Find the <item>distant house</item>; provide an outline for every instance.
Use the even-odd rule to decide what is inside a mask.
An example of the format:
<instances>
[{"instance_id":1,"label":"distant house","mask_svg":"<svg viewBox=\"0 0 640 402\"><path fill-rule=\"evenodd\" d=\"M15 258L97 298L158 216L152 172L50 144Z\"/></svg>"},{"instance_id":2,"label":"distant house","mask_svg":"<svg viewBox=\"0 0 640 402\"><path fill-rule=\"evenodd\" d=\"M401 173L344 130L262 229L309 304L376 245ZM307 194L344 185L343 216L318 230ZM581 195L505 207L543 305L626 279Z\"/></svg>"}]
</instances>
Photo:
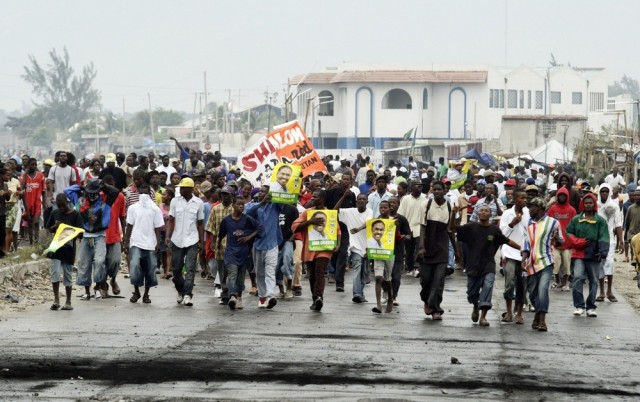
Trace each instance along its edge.
<instances>
[{"instance_id":1,"label":"distant house","mask_svg":"<svg viewBox=\"0 0 640 402\"><path fill-rule=\"evenodd\" d=\"M615 120L616 116L605 113L608 106L608 76L605 68L579 68L562 66L545 68L522 66L515 68L485 66L433 66L421 69L384 69L344 67L296 76L290 79L290 83L298 85L295 109L302 123L307 120L307 133L313 140L315 146L330 149L350 149L395 147L403 139L412 140L415 132L416 143L431 146L434 156L454 156L447 152L447 147L464 153L464 145L482 143L488 151L515 152L540 143L530 140L548 135L561 141L565 131L560 123L556 123L554 133L548 132L554 124L541 125L542 116L549 116L549 122L570 121L572 125L568 141L574 143L586 129L597 130ZM531 136L531 126L522 131L513 129L513 121L530 122L534 130L548 130Z\"/></svg>"}]
</instances>

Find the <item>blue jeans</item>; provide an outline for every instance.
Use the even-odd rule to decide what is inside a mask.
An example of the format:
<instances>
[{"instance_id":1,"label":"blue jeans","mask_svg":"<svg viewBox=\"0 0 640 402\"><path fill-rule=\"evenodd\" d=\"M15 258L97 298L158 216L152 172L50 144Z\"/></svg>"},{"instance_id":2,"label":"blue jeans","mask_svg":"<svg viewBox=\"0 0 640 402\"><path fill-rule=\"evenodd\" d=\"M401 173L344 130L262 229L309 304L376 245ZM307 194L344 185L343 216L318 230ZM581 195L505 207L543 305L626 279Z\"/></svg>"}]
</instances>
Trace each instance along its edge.
<instances>
[{"instance_id":1,"label":"blue jeans","mask_svg":"<svg viewBox=\"0 0 640 402\"><path fill-rule=\"evenodd\" d=\"M575 308L585 308L585 302L583 294L583 285L588 278L589 284L589 291L586 303L586 309L591 310L595 310L597 306L595 303L598 287L598 275L600 268L600 263L592 260L578 259L573 259L573 282L572 289L573 303Z\"/></svg>"},{"instance_id":2,"label":"blue jeans","mask_svg":"<svg viewBox=\"0 0 640 402\"><path fill-rule=\"evenodd\" d=\"M276 281L277 285L283 285L283 279L285 278L292 281L294 271L293 260L293 242L287 240L279 251L278 258L276 273Z\"/></svg>"},{"instance_id":3,"label":"blue jeans","mask_svg":"<svg viewBox=\"0 0 640 402\"><path fill-rule=\"evenodd\" d=\"M344 279L347 261L348 260L350 243L348 238L341 240L339 250L333 254L331 260L331 264L334 268L335 279L337 287L344 286Z\"/></svg>"},{"instance_id":4,"label":"blue jeans","mask_svg":"<svg viewBox=\"0 0 640 402\"><path fill-rule=\"evenodd\" d=\"M234 264L226 264L225 269L227 274L226 279L226 285L228 289L229 297L234 296L241 298L242 293L244 289L245 275L245 263L239 266Z\"/></svg>"},{"instance_id":5,"label":"blue jeans","mask_svg":"<svg viewBox=\"0 0 640 402\"><path fill-rule=\"evenodd\" d=\"M527 277L527 285L530 299L534 306L536 313L547 313L549 306L549 287L553 272L553 263L535 274Z\"/></svg>"},{"instance_id":6,"label":"blue jeans","mask_svg":"<svg viewBox=\"0 0 640 402\"><path fill-rule=\"evenodd\" d=\"M130 268L130 281L132 285L137 286L154 287L158 285L157 278L155 272L157 257L155 250L147 250L132 246L129 248Z\"/></svg>"},{"instance_id":7,"label":"blue jeans","mask_svg":"<svg viewBox=\"0 0 640 402\"><path fill-rule=\"evenodd\" d=\"M182 295L187 295L192 296L196 266L196 259L198 251L198 242L188 247L182 248L177 247L177 246L171 242L172 258L173 282L178 293ZM186 273L183 278L182 267L186 267Z\"/></svg>"},{"instance_id":8,"label":"blue jeans","mask_svg":"<svg viewBox=\"0 0 640 402\"><path fill-rule=\"evenodd\" d=\"M121 260L121 245L120 241L115 243L106 245L106 255L105 264L106 272L108 277L115 278L119 271Z\"/></svg>"},{"instance_id":9,"label":"blue jeans","mask_svg":"<svg viewBox=\"0 0 640 402\"><path fill-rule=\"evenodd\" d=\"M91 286L92 280L92 267L93 269L93 281L97 284L101 284L106 282L106 271L105 267L106 253L106 249L105 236L99 236L97 237L83 237L81 241L78 260L77 285L86 287Z\"/></svg>"},{"instance_id":10,"label":"blue jeans","mask_svg":"<svg viewBox=\"0 0 640 402\"><path fill-rule=\"evenodd\" d=\"M365 277L365 265L367 264L367 260L365 258L354 252L352 252L350 256L350 261L353 272L353 287L352 285L353 297L358 296L364 298Z\"/></svg>"},{"instance_id":11,"label":"blue jeans","mask_svg":"<svg viewBox=\"0 0 640 402\"><path fill-rule=\"evenodd\" d=\"M480 277L467 276L467 299L470 304L476 305L481 309L491 309L492 305L491 301L493 288L495 279L495 273L488 273Z\"/></svg>"},{"instance_id":12,"label":"blue jeans","mask_svg":"<svg viewBox=\"0 0 640 402\"><path fill-rule=\"evenodd\" d=\"M455 265L455 250L452 242L450 241L449 240L448 255L448 262L447 266L450 267L454 267Z\"/></svg>"}]
</instances>

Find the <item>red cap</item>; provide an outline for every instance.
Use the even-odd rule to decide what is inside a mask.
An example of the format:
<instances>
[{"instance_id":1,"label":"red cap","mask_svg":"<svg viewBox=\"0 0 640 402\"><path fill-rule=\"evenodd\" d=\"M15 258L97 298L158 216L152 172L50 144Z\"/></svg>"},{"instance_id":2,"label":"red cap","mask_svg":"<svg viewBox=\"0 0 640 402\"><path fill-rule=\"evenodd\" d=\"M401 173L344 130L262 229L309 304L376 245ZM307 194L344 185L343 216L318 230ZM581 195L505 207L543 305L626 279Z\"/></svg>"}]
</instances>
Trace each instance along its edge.
<instances>
[{"instance_id":1,"label":"red cap","mask_svg":"<svg viewBox=\"0 0 640 402\"><path fill-rule=\"evenodd\" d=\"M449 182L450 184L451 180L449 178L445 177L441 180L443 182L441 183L445 183Z\"/></svg>"},{"instance_id":2,"label":"red cap","mask_svg":"<svg viewBox=\"0 0 640 402\"><path fill-rule=\"evenodd\" d=\"M515 186L516 184L515 180L513 179L508 179L505 183L504 185L507 186Z\"/></svg>"}]
</instances>

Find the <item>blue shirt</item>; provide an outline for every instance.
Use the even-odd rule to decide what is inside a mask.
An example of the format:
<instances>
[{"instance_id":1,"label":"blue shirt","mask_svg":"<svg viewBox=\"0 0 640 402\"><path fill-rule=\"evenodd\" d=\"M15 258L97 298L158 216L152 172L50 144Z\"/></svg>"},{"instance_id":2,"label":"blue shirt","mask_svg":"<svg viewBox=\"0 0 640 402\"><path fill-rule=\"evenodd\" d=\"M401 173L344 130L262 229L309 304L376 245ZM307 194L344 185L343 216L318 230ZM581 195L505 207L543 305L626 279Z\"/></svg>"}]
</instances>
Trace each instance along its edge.
<instances>
[{"instance_id":1,"label":"blue shirt","mask_svg":"<svg viewBox=\"0 0 640 402\"><path fill-rule=\"evenodd\" d=\"M269 250L280 245L283 240L282 233L279 229L279 217L282 210L282 204L277 204L269 202L264 205L257 204L247 211L246 214L256 220L262 227L254 243L254 249L263 251Z\"/></svg>"},{"instance_id":2,"label":"blue shirt","mask_svg":"<svg viewBox=\"0 0 640 402\"><path fill-rule=\"evenodd\" d=\"M230 214L222 219L219 231L219 239L227 237L226 249L224 255L224 263L240 266L244 265L251 253L252 242L242 243L238 241L239 238L250 234L257 230L262 230L261 226L255 219L243 214L239 220L234 220Z\"/></svg>"},{"instance_id":3,"label":"blue shirt","mask_svg":"<svg viewBox=\"0 0 640 402\"><path fill-rule=\"evenodd\" d=\"M370 190L373 185L373 183L369 183L365 182L361 184L358 187L361 193L366 195L368 196Z\"/></svg>"}]
</instances>

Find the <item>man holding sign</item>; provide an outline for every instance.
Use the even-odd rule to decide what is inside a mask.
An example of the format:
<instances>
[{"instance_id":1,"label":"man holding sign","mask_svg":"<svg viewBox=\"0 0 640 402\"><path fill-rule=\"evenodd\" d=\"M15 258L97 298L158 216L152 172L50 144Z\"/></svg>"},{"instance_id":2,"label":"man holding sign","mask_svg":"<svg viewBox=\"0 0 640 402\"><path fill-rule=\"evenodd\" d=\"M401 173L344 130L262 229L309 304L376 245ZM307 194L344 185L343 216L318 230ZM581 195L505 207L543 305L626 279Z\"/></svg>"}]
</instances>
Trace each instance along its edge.
<instances>
[{"instance_id":1,"label":"man holding sign","mask_svg":"<svg viewBox=\"0 0 640 402\"><path fill-rule=\"evenodd\" d=\"M389 203L386 199L379 203L380 217L367 221L367 254L372 263L373 270L376 282L375 287L377 306L372 309L373 313L382 314L382 308L381 297L382 289L382 282L384 281L386 285L387 299L386 313L391 313L393 308L393 299L391 281L391 275L394 263L395 221L389 217Z\"/></svg>"},{"instance_id":2,"label":"man holding sign","mask_svg":"<svg viewBox=\"0 0 640 402\"><path fill-rule=\"evenodd\" d=\"M320 312L323 306L323 296L325 285L325 272L334 251L338 250L340 243L340 230L337 224L336 211L325 210L326 190L315 190L309 203L312 207L303 213L294 222L292 226L293 231L301 234L303 247L302 252L302 261L306 266L309 273L309 279L313 302L309 309ZM317 237L323 232L326 237L314 239L316 235L312 238L313 231L318 232ZM328 219L333 216L333 220Z\"/></svg>"}]
</instances>

